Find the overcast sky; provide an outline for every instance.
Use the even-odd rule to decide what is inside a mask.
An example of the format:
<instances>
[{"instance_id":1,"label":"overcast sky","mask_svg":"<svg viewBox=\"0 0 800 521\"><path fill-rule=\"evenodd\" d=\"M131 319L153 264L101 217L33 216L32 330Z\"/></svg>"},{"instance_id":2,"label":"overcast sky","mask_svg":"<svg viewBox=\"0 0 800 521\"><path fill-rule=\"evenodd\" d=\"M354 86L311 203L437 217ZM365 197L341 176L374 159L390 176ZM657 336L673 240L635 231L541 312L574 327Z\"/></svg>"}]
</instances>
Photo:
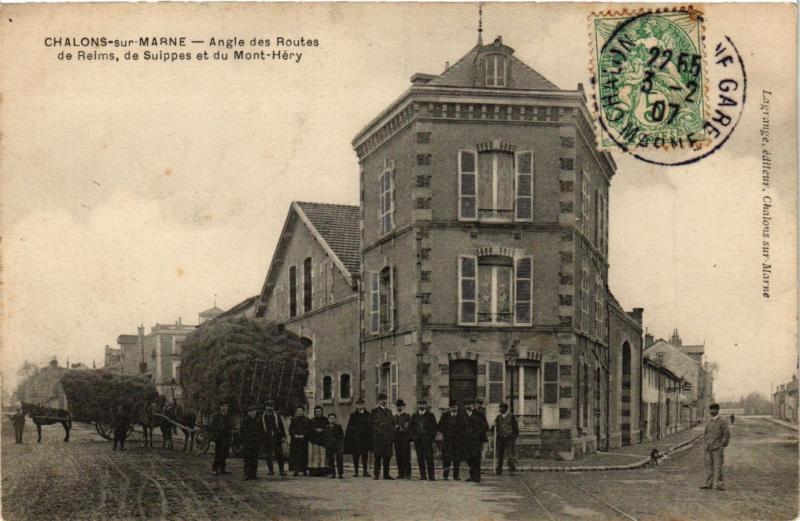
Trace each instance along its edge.
<instances>
[{"instance_id":1,"label":"overcast sky","mask_svg":"<svg viewBox=\"0 0 800 521\"><path fill-rule=\"evenodd\" d=\"M406 89L414 72L439 73L475 45L476 6L456 4L416 6L318 5L240 6L116 6L113 15L98 6L48 6L39 14L32 8L9 9L13 23L3 22L3 207L4 279L3 369L10 378L25 358L42 365L51 357L102 365L104 344L115 345L118 334L135 333L137 324L196 323L198 313L215 303L225 309L259 292L291 200L358 204L358 164L350 143L356 132ZM718 362L717 398L733 397L788 380L796 364L796 301L793 155L794 137L794 83L767 50L793 45L795 39L778 40L780 12L773 11L772 32L747 31L740 20L760 15L708 4L709 34L728 33L745 52L752 101L760 98L761 88L774 90L773 130L784 142L776 144L773 228L774 276L772 298L760 297L760 170L757 144L760 115L755 100L746 109L743 123L721 151L691 167L656 168L620 154L610 196L610 284L624 308L643 307L646 328L664 338L677 326L686 344L706 342L708 359ZM133 37L141 35L185 35L192 39L289 36L320 39L320 47L304 50L300 63L59 63L41 41L51 35ZM501 33L518 57L564 89L588 83L587 7L489 5L485 11L485 40Z\"/></svg>"}]
</instances>

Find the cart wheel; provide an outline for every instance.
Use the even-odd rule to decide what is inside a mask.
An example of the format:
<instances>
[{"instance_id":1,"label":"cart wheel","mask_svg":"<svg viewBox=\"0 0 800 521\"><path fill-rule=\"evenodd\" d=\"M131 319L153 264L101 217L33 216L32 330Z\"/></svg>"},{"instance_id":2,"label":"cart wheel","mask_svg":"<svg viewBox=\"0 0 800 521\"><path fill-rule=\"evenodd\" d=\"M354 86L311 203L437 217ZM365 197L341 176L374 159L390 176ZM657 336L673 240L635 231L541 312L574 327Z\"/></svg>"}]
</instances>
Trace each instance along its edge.
<instances>
[{"instance_id":1,"label":"cart wheel","mask_svg":"<svg viewBox=\"0 0 800 521\"><path fill-rule=\"evenodd\" d=\"M103 422L95 422L95 427L98 434L102 437L107 440L113 440L113 436L112 427L110 424Z\"/></svg>"},{"instance_id":2,"label":"cart wheel","mask_svg":"<svg viewBox=\"0 0 800 521\"><path fill-rule=\"evenodd\" d=\"M201 429L196 433L195 438L195 444L199 451L204 454L207 453L210 447L210 439L208 433L204 430Z\"/></svg>"},{"instance_id":3,"label":"cart wheel","mask_svg":"<svg viewBox=\"0 0 800 521\"><path fill-rule=\"evenodd\" d=\"M235 457L242 457L243 451L242 443L241 442L241 438L238 432L234 432L230 446L230 450L231 454Z\"/></svg>"}]
</instances>

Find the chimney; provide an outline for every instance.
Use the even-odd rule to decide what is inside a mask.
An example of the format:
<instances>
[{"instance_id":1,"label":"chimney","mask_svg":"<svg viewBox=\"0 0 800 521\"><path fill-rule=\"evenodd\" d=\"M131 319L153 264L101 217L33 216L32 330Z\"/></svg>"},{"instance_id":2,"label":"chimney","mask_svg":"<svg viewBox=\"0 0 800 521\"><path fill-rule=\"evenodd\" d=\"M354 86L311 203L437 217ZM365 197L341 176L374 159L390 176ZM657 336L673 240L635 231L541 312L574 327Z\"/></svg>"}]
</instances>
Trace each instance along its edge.
<instances>
[{"instance_id":1,"label":"chimney","mask_svg":"<svg viewBox=\"0 0 800 521\"><path fill-rule=\"evenodd\" d=\"M644 347L646 349L650 347L654 344L654 337L651 333L646 333L644 339L645 344Z\"/></svg>"},{"instance_id":2,"label":"chimney","mask_svg":"<svg viewBox=\"0 0 800 521\"><path fill-rule=\"evenodd\" d=\"M448 61L449 62L445 62L445 65L444 70L447 71L450 67L450 62Z\"/></svg>"}]
</instances>

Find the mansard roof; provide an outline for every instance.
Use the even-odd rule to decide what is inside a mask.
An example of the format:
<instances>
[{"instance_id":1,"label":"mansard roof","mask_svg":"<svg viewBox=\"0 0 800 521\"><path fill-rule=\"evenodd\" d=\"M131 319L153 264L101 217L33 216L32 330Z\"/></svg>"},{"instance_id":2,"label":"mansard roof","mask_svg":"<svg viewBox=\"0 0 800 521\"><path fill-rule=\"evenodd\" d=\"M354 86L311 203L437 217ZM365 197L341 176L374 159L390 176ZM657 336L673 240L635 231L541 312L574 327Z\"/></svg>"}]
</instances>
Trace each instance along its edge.
<instances>
[{"instance_id":1,"label":"mansard roof","mask_svg":"<svg viewBox=\"0 0 800 521\"><path fill-rule=\"evenodd\" d=\"M478 75L478 55L491 49L497 44L495 39L495 43L487 45L476 45L464 56L440 75L436 76L425 84L433 86L464 87L476 87L475 79ZM510 68L512 72L513 84L508 88L526 90L560 90L557 86L535 70L513 55L513 49L503 45L499 36L499 46L510 51Z\"/></svg>"}]
</instances>

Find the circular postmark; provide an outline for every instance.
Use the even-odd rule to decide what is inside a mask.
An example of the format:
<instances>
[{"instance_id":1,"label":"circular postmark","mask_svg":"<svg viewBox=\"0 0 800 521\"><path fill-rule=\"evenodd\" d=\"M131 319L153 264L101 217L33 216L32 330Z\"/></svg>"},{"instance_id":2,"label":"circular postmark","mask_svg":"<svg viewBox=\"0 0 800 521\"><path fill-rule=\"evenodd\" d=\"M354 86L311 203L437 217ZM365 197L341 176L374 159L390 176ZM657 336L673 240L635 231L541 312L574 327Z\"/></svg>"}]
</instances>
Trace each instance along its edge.
<instances>
[{"instance_id":1,"label":"circular postmark","mask_svg":"<svg viewBox=\"0 0 800 521\"><path fill-rule=\"evenodd\" d=\"M695 162L711 154L726 142L738 123L746 97L746 76L742 59L730 38L724 37L713 47L714 55L707 65L703 57L703 20L700 14L690 9L665 12L647 12L632 16L599 16L594 19L595 67L592 80L595 88L595 112L599 128L599 144L601 149L620 149L648 163L663 165L681 165Z\"/></svg>"}]
</instances>

